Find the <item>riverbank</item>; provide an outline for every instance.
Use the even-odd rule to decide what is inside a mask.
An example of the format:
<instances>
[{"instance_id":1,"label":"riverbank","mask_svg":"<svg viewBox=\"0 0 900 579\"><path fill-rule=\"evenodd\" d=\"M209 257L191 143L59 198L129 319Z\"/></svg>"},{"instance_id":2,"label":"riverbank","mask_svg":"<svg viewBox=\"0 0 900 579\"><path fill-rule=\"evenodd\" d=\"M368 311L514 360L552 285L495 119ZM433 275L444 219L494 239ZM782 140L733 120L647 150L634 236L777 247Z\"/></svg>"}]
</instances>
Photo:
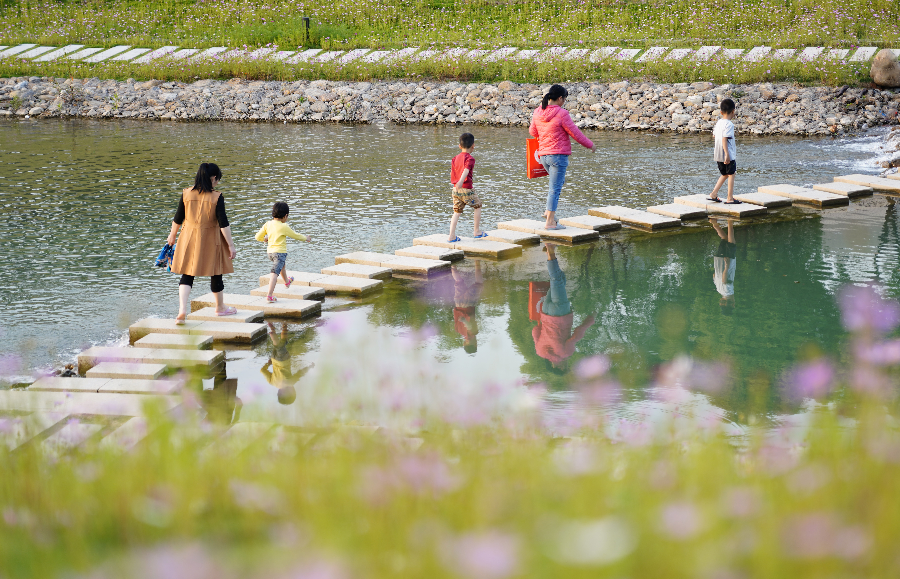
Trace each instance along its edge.
<instances>
[{"instance_id":1,"label":"riverbank","mask_svg":"<svg viewBox=\"0 0 900 579\"><path fill-rule=\"evenodd\" d=\"M249 81L234 79L229 81L201 80L191 84L153 80L144 82L91 79L17 78L0 79L0 117L67 117L197 121L312 122L511 125L525 127L548 85L518 84L507 81L496 83L423 82ZM707 82L666 84L622 82L608 84L592 83L567 83L570 95L566 105L579 127L606 130L635 130L693 132L710 131L718 118L718 101L730 97L738 103L736 129L743 134L823 135L844 133L880 125L897 123L900 91L857 88L804 87L784 84L716 85Z\"/></svg>"}]
</instances>

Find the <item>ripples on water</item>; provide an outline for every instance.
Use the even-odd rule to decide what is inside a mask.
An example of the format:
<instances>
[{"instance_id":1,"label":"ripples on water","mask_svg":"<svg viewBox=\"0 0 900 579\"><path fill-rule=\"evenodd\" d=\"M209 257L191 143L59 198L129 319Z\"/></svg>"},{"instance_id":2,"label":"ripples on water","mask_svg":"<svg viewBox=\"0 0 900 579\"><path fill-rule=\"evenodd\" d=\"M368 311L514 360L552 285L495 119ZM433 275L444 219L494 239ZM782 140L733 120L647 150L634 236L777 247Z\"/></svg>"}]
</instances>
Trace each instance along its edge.
<instances>
[{"instance_id":1,"label":"ripples on water","mask_svg":"<svg viewBox=\"0 0 900 579\"><path fill-rule=\"evenodd\" d=\"M4 306L0 351L23 352L30 367L59 365L87 344L125 342L124 327L144 316L172 317L176 312L176 278L153 267L151 262L165 240L181 189L189 185L199 162L214 161L224 169L223 189L239 254L234 275L226 277L226 291L247 292L267 269L264 246L252 240L276 199L290 203L292 227L314 235L315 243L291 246L288 261L290 268L314 271L333 263L333 256L353 250L391 251L411 244L414 237L447 230L450 215L448 171L461 127L441 127L55 121L0 121L0 240L5 251L0 264L0 305ZM560 208L562 215L583 214L592 206L612 204L640 207L669 202L674 195L708 192L716 177L710 136L592 132L599 151L592 155L576 145ZM570 284L586 288L573 303L602 311L579 352L608 347L615 351L646 354L646 335L636 329L654 319L667 298L665 288L682 284L689 272L691 242L660 243L656 256L629 247L646 236L625 232L597 245L597 254L607 253L602 268L584 265L589 281L576 281L568 270ZM880 197L824 213L815 228L820 251L808 251L800 267L830 295L840 283L876 281L896 292L897 220L893 204ZM880 135L853 139L739 138L737 193L753 191L758 185L785 182L808 185L844 172L875 172ZM524 128L466 127L476 135L476 186L484 201L486 226L510 219L542 215L546 181L523 179ZM510 312L529 275L547 277L539 256L505 264L486 264L487 289L497 295L480 305L485 334L497 342L465 357L452 336L440 335L430 344L436 358L451 365L490 364L492 355L507 361L512 370L540 380L540 369L528 363L528 345L511 337ZM372 323L403 327L422 323L409 312L378 316L379 301L412 299L420 290L396 280L383 296L370 301ZM628 298L636 288L615 288L600 301L597 292L611 272L623 267L645 269L644 301ZM257 353L229 353L229 372L258 376L260 362ZM316 348L314 326L297 324L295 339L306 353ZM585 248L561 249L561 262L576 270L584 263ZM714 292L704 254L702 283ZM432 316L443 320L447 303L438 301ZM472 223L467 214L459 227L467 233ZM708 234L700 245L708 254ZM670 354L650 353L663 360Z\"/></svg>"}]
</instances>

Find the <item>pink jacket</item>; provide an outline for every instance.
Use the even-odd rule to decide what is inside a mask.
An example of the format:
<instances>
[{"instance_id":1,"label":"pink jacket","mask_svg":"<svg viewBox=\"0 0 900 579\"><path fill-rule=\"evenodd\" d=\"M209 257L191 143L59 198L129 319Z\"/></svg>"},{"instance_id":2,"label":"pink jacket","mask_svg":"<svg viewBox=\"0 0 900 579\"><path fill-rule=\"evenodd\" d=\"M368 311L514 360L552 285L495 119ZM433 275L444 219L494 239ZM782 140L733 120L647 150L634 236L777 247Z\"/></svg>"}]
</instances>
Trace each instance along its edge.
<instances>
[{"instance_id":1,"label":"pink jacket","mask_svg":"<svg viewBox=\"0 0 900 579\"><path fill-rule=\"evenodd\" d=\"M533 114L529 130L530 135L538 138L538 156L556 154L571 155L571 149L570 136L583 146L590 149L594 144L578 128L572 120L567 110L553 104L545 109L539 107Z\"/></svg>"}]
</instances>

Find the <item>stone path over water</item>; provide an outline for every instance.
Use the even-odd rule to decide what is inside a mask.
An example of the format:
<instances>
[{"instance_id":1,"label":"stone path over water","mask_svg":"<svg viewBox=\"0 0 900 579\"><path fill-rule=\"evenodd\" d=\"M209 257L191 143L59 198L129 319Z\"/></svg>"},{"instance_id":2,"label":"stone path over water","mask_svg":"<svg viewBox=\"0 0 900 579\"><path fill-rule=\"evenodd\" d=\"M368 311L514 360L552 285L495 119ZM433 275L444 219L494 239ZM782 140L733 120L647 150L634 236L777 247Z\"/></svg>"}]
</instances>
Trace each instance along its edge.
<instances>
[{"instance_id":1,"label":"stone path over water","mask_svg":"<svg viewBox=\"0 0 900 579\"><path fill-rule=\"evenodd\" d=\"M195 298L186 324L176 325L175 320L150 318L136 322L128 329L132 347L92 347L78 355L78 373L86 377L43 377L24 389L0 390L0 415L11 425L0 432L0 442L13 450L27 444L38 445L55 452L64 452L90 442L125 450L139 443L148 433L148 423L143 417L144 403L151 402L170 412L182 403L179 393L184 382L176 372L186 369L204 377L224 370L224 349L253 345L266 337L266 324L259 322L264 318L305 318L319 314L328 295L364 296L381 290L394 277L423 279L448 273L452 263L467 257L509 259L522 255L522 247L544 240L567 244L598 239L600 235L627 226L650 232L680 227L683 220L720 216L737 219L766 214L774 208L797 204L818 209L849 205L852 198L879 194L900 196L900 173L881 177L856 174L835 177L834 182L818 184L809 189L783 183L760 187L757 193L735 196L745 202L737 206L709 202L704 195L677 196L672 204L641 209L612 206L592 208L587 215L561 219L568 229L547 231L539 220L521 219L502 223L484 239L463 238L460 242L448 243L445 232L413 239L413 245L390 254L357 251L335 257L335 266L323 268L321 272L289 272L296 279L290 288L279 287L274 305L264 301L270 276L260 276L259 287L242 294L225 294L225 302L238 308L238 315L219 319L209 313L212 295ZM284 444L287 438L292 449L320 443L346 429L307 431L301 428L264 423L240 422L212 433L214 447L237 452L253 444ZM411 436L407 441L415 448L423 441ZM674 207L689 208L676 218ZM370 435L379 429L374 426L362 428ZM208 312L198 320L194 314Z\"/></svg>"}]
</instances>

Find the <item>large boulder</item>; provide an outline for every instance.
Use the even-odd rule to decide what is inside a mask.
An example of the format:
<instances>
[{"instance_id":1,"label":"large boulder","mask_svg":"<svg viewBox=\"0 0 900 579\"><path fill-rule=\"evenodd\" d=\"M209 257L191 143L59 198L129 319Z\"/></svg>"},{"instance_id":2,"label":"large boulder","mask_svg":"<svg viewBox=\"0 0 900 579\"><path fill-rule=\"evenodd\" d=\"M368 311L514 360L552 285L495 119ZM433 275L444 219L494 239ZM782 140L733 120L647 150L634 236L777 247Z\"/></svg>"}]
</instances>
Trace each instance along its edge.
<instances>
[{"instance_id":1,"label":"large boulder","mask_svg":"<svg viewBox=\"0 0 900 579\"><path fill-rule=\"evenodd\" d=\"M883 87L900 87L900 63L896 54L891 49L882 49L877 54L873 60L871 68L871 77L876 84Z\"/></svg>"}]
</instances>

